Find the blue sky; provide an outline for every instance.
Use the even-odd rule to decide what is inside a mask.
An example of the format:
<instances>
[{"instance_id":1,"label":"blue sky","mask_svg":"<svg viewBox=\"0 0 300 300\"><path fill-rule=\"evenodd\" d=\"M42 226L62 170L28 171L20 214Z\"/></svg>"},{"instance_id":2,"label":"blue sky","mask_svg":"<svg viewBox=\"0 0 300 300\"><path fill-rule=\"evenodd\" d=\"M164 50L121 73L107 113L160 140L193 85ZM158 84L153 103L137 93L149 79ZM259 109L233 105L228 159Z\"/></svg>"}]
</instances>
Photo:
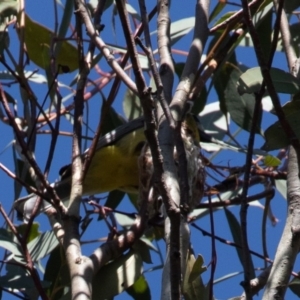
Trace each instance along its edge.
<instances>
[{"instance_id":1,"label":"blue sky","mask_svg":"<svg viewBox=\"0 0 300 300\"><path fill-rule=\"evenodd\" d=\"M280 220L274 228L268 221L268 243L269 255L273 259L283 227L286 213L286 202L278 192L272 203L273 214ZM242 271L242 267L236 256L236 250L232 247L216 242L218 256L215 280L228 274ZM249 207L249 242L251 249L261 253L262 251L260 234L261 230L262 209L255 207ZM38 5L33 1L27 1L26 6L26 12L35 20L53 29L53 21L50 17L53 13L53 5L51 1L44 1L42 5ZM60 167L70 162L71 156L71 139L67 137L59 137L57 146L61 151L55 156L49 177L49 181L55 181ZM243 279L243 275L239 275L215 285L215 293L216 299L226 299L242 294L242 289L239 284ZM0 162L13 170L11 144L13 136L8 127L0 123L1 138L0 143ZM204 236L192 227L191 229L192 242L195 253L203 255L206 266L211 262L211 239ZM103 21L105 28L102 34L103 40L123 45L122 32L116 16L116 27L114 31L112 24L112 13L111 9L104 14ZM8 212L14 199L13 188L13 181L0 171L0 201ZM172 22L185 17L193 16L194 10L194 2L187 1L180 6L174 2L171 7L171 18ZM229 240L233 240L223 210L213 214L215 222L215 234ZM226 151L213 160L217 164L242 165L245 158L243 154L238 155L234 152ZM161 270L144 273L150 286L153 299L158 299L160 292ZM252 48L239 48L237 52L237 60L250 67L258 65ZM101 101L99 96L95 96L90 102L89 108L90 118L90 126L94 129L98 121L97 117L100 110ZM45 146L49 144L49 136L40 135L36 155L37 159L43 167L45 160ZM119 93L120 97L114 103L115 110L123 116L122 97L126 94L123 86ZM284 54L276 53L274 66L287 70ZM176 44L175 49L186 50L191 40L191 33ZM208 215L196 223L205 230L210 231L210 221ZM40 100L44 99L46 91L45 85L36 85L34 87ZM153 265L145 265L145 270L160 265L160 258L156 253L152 252ZM128 199L124 199L119 209L126 211L134 211ZM62 75L59 81L70 83L75 76L75 72L69 75ZM263 119L262 125L264 129L272 123L275 118L268 116ZM242 145L247 144L248 133L243 132L238 138ZM41 224L41 229L48 228L48 221L41 215L38 220ZM95 244L83 247L86 255L90 254ZM263 267L263 263L260 259L254 258L254 267ZM10 45L11 49L16 41L13 32L13 28L8 29L12 33ZM209 280L210 268L202 275L205 283ZM64 130L72 130L71 124L66 121L62 124ZM229 208L238 219L239 213L239 207ZM216 93L212 93L208 102L218 101ZM91 227L84 239L89 240L94 232ZM106 229L102 226L98 229L101 230L100 237L106 237ZM132 299L124 293L116 297L116 299ZM157 245L164 252L165 245L161 240ZM19 91L15 86L15 91L8 90L17 98ZM185 57L175 56L176 61L184 61ZM37 67L31 63L27 68L32 71ZM101 68L105 71L110 71L104 62ZM262 139L259 137L256 147L262 146ZM12 299L8 294L4 294L2 299ZM136 1L130 1L133 7L138 8ZM107 97L109 86L102 91ZM70 91L64 90L63 95L67 95ZM236 10L235 5L228 10ZM212 8L217 2L212 1ZM299 261L294 269L299 268ZM94 71L91 76L97 76ZM152 22L153 29L156 22ZM258 190L251 190L252 194ZM290 293L286 297L292 297ZM148 10L153 7L149 5ZM0 71L4 69L0 66ZM92 132L88 132L91 137Z\"/></svg>"}]
</instances>

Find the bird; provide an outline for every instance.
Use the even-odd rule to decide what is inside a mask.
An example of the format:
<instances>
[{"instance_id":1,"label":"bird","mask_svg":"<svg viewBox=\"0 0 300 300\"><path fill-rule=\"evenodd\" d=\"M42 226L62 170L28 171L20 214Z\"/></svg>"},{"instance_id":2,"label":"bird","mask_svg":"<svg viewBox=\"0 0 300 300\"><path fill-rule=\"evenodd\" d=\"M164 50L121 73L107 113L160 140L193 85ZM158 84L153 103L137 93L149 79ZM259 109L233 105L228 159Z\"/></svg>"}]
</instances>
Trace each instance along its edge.
<instances>
[{"instance_id":1,"label":"bird","mask_svg":"<svg viewBox=\"0 0 300 300\"><path fill-rule=\"evenodd\" d=\"M122 125L110 132L99 138L96 149L90 165L83 182L83 195L91 195L118 190L128 193L138 193L142 178L146 177L140 173L144 171L150 177L153 172L153 167L150 150L144 134L144 118L140 117ZM185 148L188 159L188 173L194 173L199 175L190 174L189 182L191 190L196 189L195 195L191 195L192 198L201 198L203 193L204 170L199 153L200 149L199 143L201 138L207 142L213 139L199 128L199 118L189 114L188 121L183 121L182 132L184 138ZM52 184L52 186L61 200L66 200L70 194L71 186L71 165L67 165L60 169L60 180ZM30 217L38 195L30 194L14 201L14 207L18 212L27 221ZM43 191L43 199L40 212L46 211L51 205L50 197L47 191ZM146 160L142 158L151 157L148 161L148 166L142 165ZM148 185L144 184L142 189L150 189L149 180ZM175 162L179 161L175 150L174 155ZM82 156L84 161L88 150L86 150ZM199 201L194 199L193 202Z\"/></svg>"}]
</instances>

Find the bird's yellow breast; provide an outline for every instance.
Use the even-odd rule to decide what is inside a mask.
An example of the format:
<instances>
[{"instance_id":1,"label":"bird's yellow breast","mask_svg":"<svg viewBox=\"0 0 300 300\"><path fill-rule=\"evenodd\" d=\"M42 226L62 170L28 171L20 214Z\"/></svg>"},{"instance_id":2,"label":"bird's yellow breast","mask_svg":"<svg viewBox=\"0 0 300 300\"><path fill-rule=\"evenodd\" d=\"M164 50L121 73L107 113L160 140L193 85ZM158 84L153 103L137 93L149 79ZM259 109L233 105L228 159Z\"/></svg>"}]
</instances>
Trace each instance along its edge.
<instances>
[{"instance_id":1,"label":"bird's yellow breast","mask_svg":"<svg viewBox=\"0 0 300 300\"><path fill-rule=\"evenodd\" d=\"M116 189L125 191L126 192L137 192L139 183L138 164L138 159L142 147L146 139L142 128L128 134L114 144L97 149L93 158L91 164L84 180L83 189L83 194L94 194L111 191Z\"/></svg>"}]
</instances>

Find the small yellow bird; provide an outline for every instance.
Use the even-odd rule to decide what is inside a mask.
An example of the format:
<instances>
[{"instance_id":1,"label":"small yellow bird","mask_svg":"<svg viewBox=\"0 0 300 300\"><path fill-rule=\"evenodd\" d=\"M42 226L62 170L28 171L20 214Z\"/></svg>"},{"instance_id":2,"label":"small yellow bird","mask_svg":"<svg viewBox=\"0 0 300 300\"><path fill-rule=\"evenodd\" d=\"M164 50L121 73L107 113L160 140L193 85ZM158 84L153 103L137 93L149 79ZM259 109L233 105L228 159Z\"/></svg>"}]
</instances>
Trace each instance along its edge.
<instances>
[{"instance_id":1,"label":"small yellow bird","mask_svg":"<svg viewBox=\"0 0 300 300\"><path fill-rule=\"evenodd\" d=\"M90 195L97 194L114 190L120 190L129 193L137 193L140 185L138 159L146 142L144 131L144 118L141 117L120 126L111 132L101 137L98 142L98 145L83 183L83 195ZM58 182L52 184L61 200L67 199L70 193L71 185L71 165L62 168L60 172L61 178ZM27 220L30 216L37 198L34 193L18 199L14 203L14 208L26 218ZM200 135L203 136L203 133L199 130L197 117L188 115L185 128L192 139L199 145ZM52 205L47 201L43 201L41 211L44 211ZM46 191L44 194L45 199L50 198ZM207 140L207 135L203 137Z\"/></svg>"}]
</instances>

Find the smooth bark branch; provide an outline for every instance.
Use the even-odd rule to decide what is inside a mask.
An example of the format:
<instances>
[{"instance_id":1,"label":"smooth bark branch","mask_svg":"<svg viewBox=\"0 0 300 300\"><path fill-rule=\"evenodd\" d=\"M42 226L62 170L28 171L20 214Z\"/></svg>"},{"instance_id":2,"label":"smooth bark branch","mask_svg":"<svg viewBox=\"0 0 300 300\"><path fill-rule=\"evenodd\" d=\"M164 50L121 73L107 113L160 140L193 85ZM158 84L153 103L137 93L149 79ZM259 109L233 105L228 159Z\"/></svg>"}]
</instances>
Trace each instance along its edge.
<instances>
[{"instance_id":1,"label":"smooth bark branch","mask_svg":"<svg viewBox=\"0 0 300 300\"><path fill-rule=\"evenodd\" d=\"M87 33L91 39L92 41L101 52L104 56L106 58L107 62L111 67L127 86L128 88L136 94L138 94L138 91L136 85L126 73L115 59L111 52L111 50L104 42L99 36L98 32L95 28L92 22L86 7L84 3L82 3L82 1L77 0L75 1L82 4L79 7L77 12L81 15L83 21L86 27Z\"/></svg>"},{"instance_id":2,"label":"smooth bark branch","mask_svg":"<svg viewBox=\"0 0 300 300\"><path fill-rule=\"evenodd\" d=\"M169 5L168 1L158 1L158 7L157 30L157 36L158 50L160 62L160 66L159 71L161 78L162 85L163 87L164 95L168 103L170 103L172 99L172 92L174 77L175 70L171 53L170 38L170 24L169 9Z\"/></svg>"},{"instance_id":3,"label":"smooth bark branch","mask_svg":"<svg viewBox=\"0 0 300 300\"><path fill-rule=\"evenodd\" d=\"M171 123L166 121L166 116L160 111L158 111L159 125L159 129L158 137L161 148L163 160L163 179L166 184L169 193L169 197L164 199L165 213L165 227L166 257L162 277L162 281L161 300L169 299L176 300L181 298L181 284L182 276L181 259L182 255L180 247L180 225L181 221L180 212L180 192L176 167L174 161L173 152L174 154L175 124L171 114ZM157 39L160 58L160 73L163 83L167 84L163 87L163 91L166 96L167 103L170 103L172 98L172 89L174 74L174 68L170 53L170 32L169 1L158 0L158 17L157 22L158 34Z\"/></svg>"},{"instance_id":4,"label":"smooth bark branch","mask_svg":"<svg viewBox=\"0 0 300 300\"><path fill-rule=\"evenodd\" d=\"M196 5L196 20L193 40L180 81L172 100L170 106L173 116L176 122L175 127L171 126L165 126L165 121L162 119L160 124L159 139L164 160L165 180L170 192L171 198L173 203L169 210L166 208L166 212L168 216L165 223L165 237L167 245L167 255L163 273L162 294L161 299L170 299L170 293L172 293L172 299L179 299L177 295L182 292L175 287L175 282L183 279L178 277L185 273L185 265L189 240L189 230L186 220L182 216L179 208L181 204L180 194L180 188L177 173L177 168L174 163L173 153L174 145L180 145L181 136L178 135L178 129L177 122L181 123L186 107L187 101L198 67L202 53L208 34L207 19L208 21L208 10L210 1L198 1ZM158 3L161 16L157 18L162 21L161 30L157 33L163 35L158 37L159 44L158 47L162 52L165 60L168 50L167 45L168 39L165 35L169 18L168 13L168 1L159 1ZM181 269L180 274L175 273L177 268ZM177 134L174 133L177 127ZM170 273L170 278L167 277Z\"/></svg>"},{"instance_id":5,"label":"smooth bark branch","mask_svg":"<svg viewBox=\"0 0 300 300\"><path fill-rule=\"evenodd\" d=\"M264 300L278 300L283 299L287 288L291 272L300 248L300 232L299 228L300 202L299 160L295 150L292 146L290 146L288 166L288 176L287 180L288 198L288 207L287 218L283 233L277 249L276 255L263 297Z\"/></svg>"},{"instance_id":6,"label":"smooth bark branch","mask_svg":"<svg viewBox=\"0 0 300 300\"><path fill-rule=\"evenodd\" d=\"M300 230L299 226L300 206L300 197L299 160L300 162L299 152L292 145L289 148L288 160L287 183L287 190L288 208L286 224L276 253L274 261L264 294L263 299L283 299L286 291L291 271L294 265L300 246ZM290 71L294 76L298 76L299 70L299 64L295 52L291 43L291 37L287 18L284 10L283 9L281 18L280 27L283 43ZM282 5L282 2L276 1L277 6Z\"/></svg>"},{"instance_id":7,"label":"smooth bark branch","mask_svg":"<svg viewBox=\"0 0 300 300\"><path fill-rule=\"evenodd\" d=\"M82 14L78 13L84 10L84 3L81 0L75 1L76 19L76 25L79 67L79 79L77 84L76 95L74 100L75 104L72 151L72 181L70 199L67 216L63 220L64 237L59 237L63 242L63 246L65 250L67 263L69 268L71 283L71 300L82 300L91 299L92 293L92 287L91 283L93 274L91 260L82 256L81 249L79 231L80 206L83 189L83 178L81 154L81 142L82 118L84 105L84 92L89 71L88 67L85 63L82 36Z\"/></svg>"}]
</instances>

